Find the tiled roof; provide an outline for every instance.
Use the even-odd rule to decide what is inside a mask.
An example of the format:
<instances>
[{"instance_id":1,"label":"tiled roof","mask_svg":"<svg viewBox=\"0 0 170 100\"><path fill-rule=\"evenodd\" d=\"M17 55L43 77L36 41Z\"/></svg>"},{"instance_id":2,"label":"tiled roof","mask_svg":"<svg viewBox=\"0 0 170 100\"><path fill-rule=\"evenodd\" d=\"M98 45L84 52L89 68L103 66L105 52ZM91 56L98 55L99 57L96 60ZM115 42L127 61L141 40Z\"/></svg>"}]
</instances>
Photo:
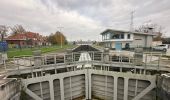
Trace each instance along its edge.
<instances>
[{"instance_id":1,"label":"tiled roof","mask_svg":"<svg viewBox=\"0 0 170 100\"><path fill-rule=\"evenodd\" d=\"M6 41L7 40L26 40L26 38L25 34L18 34L14 35L7 37Z\"/></svg>"},{"instance_id":2,"label":"tiled roof","mask_svg":"<svg viewBox=\"0 0 170 100\"><path fill-rule=\"evenodd\" d=\"M40 39L44 36L40 35L38 34L40 33L27 32L25 33L24 33L12 35L6 38L8 39L5 40L21 40L32 39L36 38L38 40L42 40Z\"/></svg>"}]
</instances>

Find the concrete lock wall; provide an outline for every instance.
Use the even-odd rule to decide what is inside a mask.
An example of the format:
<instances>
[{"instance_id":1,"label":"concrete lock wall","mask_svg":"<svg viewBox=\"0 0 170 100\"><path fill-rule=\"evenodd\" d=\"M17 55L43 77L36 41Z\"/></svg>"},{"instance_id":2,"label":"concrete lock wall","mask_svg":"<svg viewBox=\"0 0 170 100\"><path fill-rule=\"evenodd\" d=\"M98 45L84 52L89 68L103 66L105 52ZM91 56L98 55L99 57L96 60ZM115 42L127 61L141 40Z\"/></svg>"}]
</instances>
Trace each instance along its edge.
<instances>
[{"instance_id":1,"label":"concrete lock wall","mask_svg":"<svg viewBox=\"0 0 170 100\"><path fill-rule=\"evenodd\" d=\"M85 76L83 75L76 75L78 76L73 76L64 78L64 96L65 100L71 100L69 99L73 100L71 99L81 98L85 98Z\"/></svg>"},{"instance_id":2,"label":"concrete lock wall","mask_svg":"<svg viewBox=\"0 0 170 100\"><path fill-rule=\"evenodd\" d=\"M28 88L38 96L42 98L44 100L50 100L50 93L49 86L49 82L45 81L44 82L40 82L28 85ZM31 99L30 97L29 99Z\"/></svg>"},{"instance_id":3,"label":"concrete lock wall","mask_svg":"<svg viewBox=\"0 0 170 100\"><path fill-rule=\"evenodd\" d=\"M169 100L170 96L170 83L169 85L170 81L170 73L166 73L168 74L163 74L160 76L158 76L157 81L157 95L159 100Z\"/></svg>"},{"instance_id":4,"label":"concrete lock wall","mask_svg":"<svg viewBox=\"0 0 170 100\"><path fill-rule=\"evenodd\" d=\"M154 89L156 85L155 84L156 76L137 74L128 73L116 72L98 70L90 69L82 69L84 70L80 70L63 73L57 74L47 75L45 76L26 79L23 80L23 84L25 84L26 89L26 93L32 98L36 100L71 100L94 99L103 100L101 99L108 100L140 100L138 99L145 100L155 100L155 93ZM33 99L28 99L31 100Z\"/></svg>"},{"instance_id":5,"label":"concrete lock wall","mask_svg":"<svg viewBox=\"0 0 170 100\"><path fill-rule=\"evenodd\" d=\"M20 82L18 80L14 79L4 79L2 80L1 81L5 80L4 81L4 84L0 84L0 100L19 100L20 96Z\"/></svg>"}]
</instances>

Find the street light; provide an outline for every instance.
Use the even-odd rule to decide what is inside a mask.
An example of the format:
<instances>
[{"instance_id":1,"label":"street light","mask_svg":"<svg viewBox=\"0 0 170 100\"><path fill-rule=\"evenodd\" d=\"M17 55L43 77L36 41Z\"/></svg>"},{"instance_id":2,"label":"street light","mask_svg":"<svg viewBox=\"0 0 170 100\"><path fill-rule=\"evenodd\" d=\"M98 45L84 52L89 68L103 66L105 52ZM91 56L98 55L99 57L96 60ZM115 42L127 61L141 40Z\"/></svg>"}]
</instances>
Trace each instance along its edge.
<instances>
[{"instance_id":1,"label":"street light","mask_svg":"<svg viewBox=\"0 0 170 100\"><path fill-rule=\"evenodd\" d=\"M60 42L61 44L60 45L62 49L62 34L60 34ZM56 27L59 28L60 33L61 33L61 29L65 27Z\"/></svg>"}]
</instances>

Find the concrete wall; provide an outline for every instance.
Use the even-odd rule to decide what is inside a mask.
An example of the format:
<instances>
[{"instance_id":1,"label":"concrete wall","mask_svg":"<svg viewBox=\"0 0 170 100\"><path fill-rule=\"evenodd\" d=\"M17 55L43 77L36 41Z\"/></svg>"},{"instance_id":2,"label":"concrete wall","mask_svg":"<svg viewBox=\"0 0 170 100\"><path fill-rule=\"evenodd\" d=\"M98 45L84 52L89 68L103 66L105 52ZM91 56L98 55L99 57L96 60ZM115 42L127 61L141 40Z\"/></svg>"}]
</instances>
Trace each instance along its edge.
<instances>
[{"instance_id":1,"label":"concrete wall","mask_svg":"<svg viewBox=\"0 0 170 100\"><path fill-rule=\"evenodd\" d=\"M150 47L152 45L153 37L154 36L147 35L143 35L135 34L134 37L133 44L132 42L131 47Z\"/></svg>"},{"instance_id":2,"label":"concrete wall","mask_svg":"<svg viewBox=\"0 0 170 100\"><path fill-rule=\"evenodd\" d=\"M20 96L20 82L18 80L14 79L5 79L1 80L0 81L0 100L19 100ZM4 84L2 84L2 81L4 80Z\"/></svg>"},{"instance_id":3,"label":"concrete wall","mask_svg":"<svg viewBox=\"0 0 170 100\"><path fill-rule=\"evenodd\" d=\"M96 99L113 100L140 100L138 99L145 100L155 100L154 97L156 97L152 91L155 87L156 86L155 84L156 76L137 74L127 73L108 71L101 70L87 69L82 69L84 70L80 70L63 73L57 74L47 75L45 76L26 79L23 80L23 85L24 83L27 88L26 89L26 93L36 100L69 100L74 99L72 100L92 99Z\"/></svg>"},{"instance_id":4,"label":"concrete wall","mask_svg":"<svg viewBox=\"0 0 170 100\"><path fill-rule=\"evenodd\" d=\"M75 76L72 76L64 78L64 96L65 100L70 100L78 98L85 98L85 76L83 75L79 75Z\"/></svg>"},{"instance_id":5,"label":"concrete wall","mask_svg":"<svg viewBox=\"0 0 170 100\"><path fill-rule=\"evenodd\" d=\"M147 47L151 47L152 45L153 40L153 36L149 36L151 35L147 36L146 48Z\"/></svg>"},{"instance_id":6,"label":"concrete wall","mask_svg":"<svg viewBox=\"0 0 170 100\"><path fill-rule=\"evenodd\" d=\"M44 82L33 83L33 84L28 85L28 89L29 89L38 96L42 98L44 100L50 100L50 96L49 83L48 81L44 81Z\"/></svg>"},{"instance_id":7,"label":"concrete wall","mask_svg":"<svg viewBox=\"0 0 170 100\"><path fill-rule=\"evenodd\" d=\"M54 92L54 99L57 100L61 100L60 89L60 83L59 79L55 79L53 82Z\"/></svg>"},{"instance_id":8,"label":"concrete wall","mask_svg":"<svg viewBox=\"0 0 170 100\"><path fill-rule=\"evenodd\" d=\"M105 99L109 100L113 100L114 86L114 78L110 76L98 75L94 75L96 74L92 75L92 97L95 98Z\"/></svg>"},{"instance_id":9,"label":"concrete wall","mask_svg":"<svg viewBox=\"0 0 170 100\"><path fill-rule=\"evenodd\" d=\"M170 81L170 73L166 73L168 74L162 74L162 75L157 77L157 95L159 100L169 100L170 96L170 83L169 85Z\"/></svg>"},{"instance_id":10,"label":"concrete wall","mask_svg":"<svg viewBox=\"0 0 170 100\"><path fill-rule=\"evenodd\" d=\"M128 100L131 100L137 95L150 85L150 82L149 81L139 80L133 79L129 79L128 88ZM156 98L156 91L153 90L151 91L141 98L141 100L155 100Z\"/></svg>"},{"instance_id":11,"label":"concrete wall","mask_svg":"<svg viewBox=\"0 0 170 100\"><path fill-rule=\"evenodd\" d=\"M131 43L131 47L139 47L137 46L144 47L145 45L145 36L143 35L134 35L134 39L132 45Z\"/></svg>"}]
</instances>

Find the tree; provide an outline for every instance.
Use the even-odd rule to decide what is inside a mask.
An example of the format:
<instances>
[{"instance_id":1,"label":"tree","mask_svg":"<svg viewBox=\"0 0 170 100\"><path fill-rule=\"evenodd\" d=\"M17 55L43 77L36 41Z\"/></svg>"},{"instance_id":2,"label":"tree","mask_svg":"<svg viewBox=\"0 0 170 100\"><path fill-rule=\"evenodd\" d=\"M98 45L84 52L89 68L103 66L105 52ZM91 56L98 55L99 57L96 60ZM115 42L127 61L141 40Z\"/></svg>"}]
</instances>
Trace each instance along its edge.
<instances>
[{"instance_id":1,"label":"tree","mask_svg":"<svg viewBox=\"0 0 170 100\"><path fill-rule=\"evenodd\" d=\"M58 31L54 34L52 34L48 37L48 41L53 44L58 44L59 46L62 42L62 44L67 44L67 42L66 38L63 33L62 33Z\"/></svg>"},{"instance_id":2,"label":"tree","mask_svg":"<svg viewBox=\"0 0 170 100\"><path fill-rule=\"evenodd\" d=\"M22 25L17 25L19 24L15 25L14 27L10 27L10 28L12 31L12 35L21 34L25 33L26 32ZM18 43L20 50L22 50L22 48L20 43L19 41L19 45ZM26 40L27 40L27 39L26 38Z\"/></svg>"},{"instance_id":3,"label":"tree","mask_svg":"<svg viewBox=\"0 0 170 100\"><path fill-rule=\"evenodd\" d=\"M152 32L150 33L157 35L155 36L154 36L153 40L156 41L161 41L162 39L162 38L164 31L163 32L164 29L165 28L160 25L156 24L147 23L145 24L140 26L136 29L134 30L137 32L149 33Z\"/></svg>"},{"instance_id":4,"label":"tree","mask_svg":"<svg viewBox=\"0 0 170 100\"><path fill-rule=\"evenodd\" d=\"M162 43L165 44L170 44L170 38L162 38Z\"/></svg>"},{"instance_id":5,"label":"tree","mask_svg":"<svg viewBox=\"0 0 170 100\"><path fill-rule=\"evenodd\" d=\"M148 30L152 30L153 33L159 33L157 32L162 33L163 33L163 29L165 28L160 25L151 23L151 22L148 23L146 23L140 26L135 29L136 32L140 32L149 33L150 31Z\"/></svg>"},{"instance_id":6,"label":"tree","mask_svg":"<svg viewBox=\"0 0 170 100\"><path fill-rule=\"evenodd\" d=\"M51 43L53 44L57 44L55 40L54 35L55 34L51 33L47 40Z\"/></svg>"},{"instance_id":7,"label":"tree","mask_svg":"<svg viewBox=\"0 0 170 100\"><path fill-rule=\"evenodd\" d=\"M27 31L22 27L24 26L20 25L14 25L16 26L12 27L11 28L13 35L24 33Z\"/></svg>"},{"instance_id":8,"label":"tree","mask_svg":"<svg viewBox=\"0 0 170 100\"><path fill-rule=\"evenodd\" d=\"M157 34L158 35L154 37L153 40L154 41L161 41L162 39L162 33L158 32Z\"/></svg>"},{"instance_id":9,"label":"tree","mask_svg":"<svg viewBox=\"0 0 170 100\"><path fill-rule=\"evenodd\" d=\"M1 41L4 41L4 37L7 35L8 27L4 25L0 25L0 31L1 37Z\"/></svg>"}]
</instances>

